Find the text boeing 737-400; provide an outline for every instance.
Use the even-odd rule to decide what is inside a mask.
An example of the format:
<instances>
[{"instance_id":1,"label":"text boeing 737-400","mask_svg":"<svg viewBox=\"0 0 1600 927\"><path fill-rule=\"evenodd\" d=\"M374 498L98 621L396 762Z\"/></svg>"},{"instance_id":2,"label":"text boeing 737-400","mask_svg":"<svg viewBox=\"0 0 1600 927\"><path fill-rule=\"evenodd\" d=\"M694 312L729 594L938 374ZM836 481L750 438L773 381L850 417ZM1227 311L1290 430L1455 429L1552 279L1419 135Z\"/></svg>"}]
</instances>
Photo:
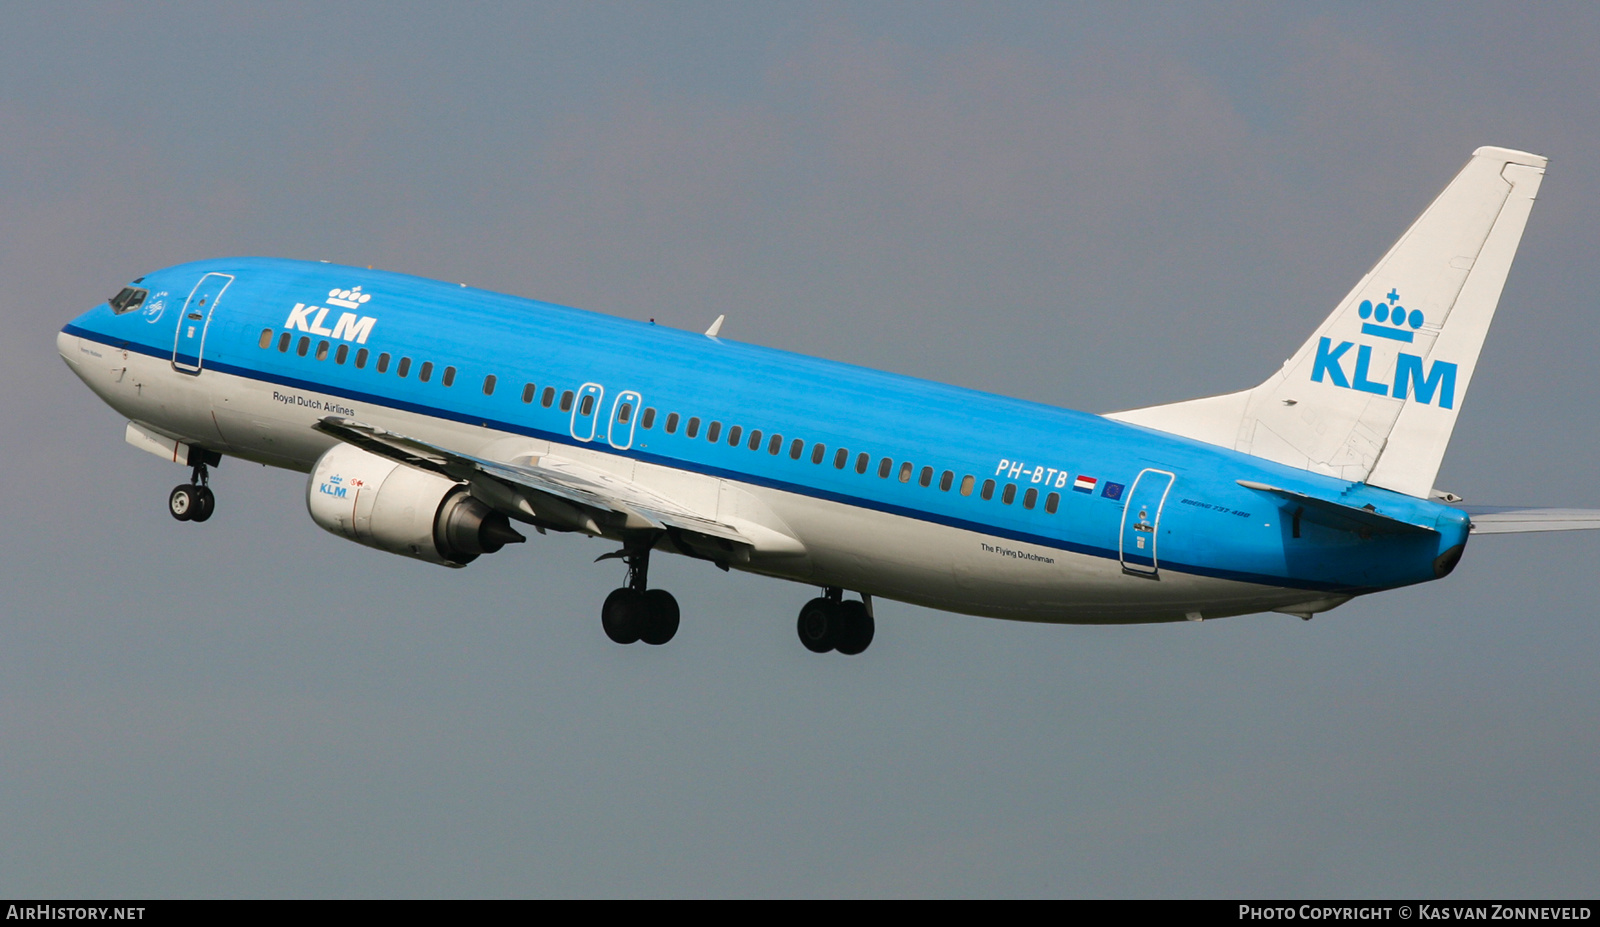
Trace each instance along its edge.
<instances>
[{"instance_id":1,"label":"text boeing 737-400","mask_svg":"<svg viewBox=\"0 0 1600 927\"><path fill-rule=\"evenodd\" d=\"M178 521L205 522L216 504L207 473L225 454L309 473L305 504L318 526L362 545L453 568L525 539L512 525L608 538L628 575L602 606L603 630L618 643L670 641L680 622L675 597L648 584L650 554L660 550L821 588L799 611L798 636L813 652L861 653L874 638L873 596L977 615L1055 623L1159 622L1273 611L1308 617L1361 595L1447 576L1473 534L1600 527L1600 513L1572 510L1470 510L1433 483L1547 164L1544 157L1484 147L1281 369L1254 389L1107 415L1084 414L719 339L720 321L699 335L387 272L282 259L238 258L188 263L144 275L61 330L58 351L75 373L127 421L127 442L192 469L191 481L172 490L169 511Z\"/></svg>"}]
</instances>

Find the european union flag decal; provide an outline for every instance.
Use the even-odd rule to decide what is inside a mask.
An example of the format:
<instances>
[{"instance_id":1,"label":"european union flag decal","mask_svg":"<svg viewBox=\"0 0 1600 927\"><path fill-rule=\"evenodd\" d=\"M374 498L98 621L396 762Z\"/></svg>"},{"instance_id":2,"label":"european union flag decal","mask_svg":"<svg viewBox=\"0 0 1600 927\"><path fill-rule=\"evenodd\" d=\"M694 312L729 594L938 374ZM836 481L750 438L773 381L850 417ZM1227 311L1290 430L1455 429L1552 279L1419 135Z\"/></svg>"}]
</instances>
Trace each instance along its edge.
<instances>
[{"instance_id":1,"label":"european union flag decal","mask_svg":"<svg viewBox=\"0 0 1600 927\"><path fill-rule=\"evenodd\" d=\"M1124 484L1106 481L1104 485L1101 495L1105 498L1113 500L1120 500L1124 490Z\"/></svg>"}]
</instances>

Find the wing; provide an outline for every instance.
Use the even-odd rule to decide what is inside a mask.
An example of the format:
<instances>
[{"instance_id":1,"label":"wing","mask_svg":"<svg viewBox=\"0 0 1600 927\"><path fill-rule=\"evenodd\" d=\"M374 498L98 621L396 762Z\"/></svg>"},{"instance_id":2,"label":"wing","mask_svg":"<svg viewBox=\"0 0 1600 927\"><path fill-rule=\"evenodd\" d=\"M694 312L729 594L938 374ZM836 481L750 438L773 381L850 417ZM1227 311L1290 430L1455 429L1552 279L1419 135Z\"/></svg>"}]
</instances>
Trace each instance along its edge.
<instances>
[{"instance_id":1,"label":"wing","mask_svg":"<svg viewBox=\"0 0 1600 927\"><path fill-rule=\"evenodd\" d=\"M1483 506L1477 507L1457 506L1470 516L1472 534L1495 534L1600 529L1600 510L1563 508L1530 508L1499 506Z\"/></svg>"},{"instance_id":2,"label":"wing","mask_svg":"<svg viewBox=\"0 0 1600 927\"><path fill-rule=\"evenodd\" d=\"M459 452L349 419L328 416L313 426L316 430L373 454L469 484L475 497L537 526L615 536L624 532L651 531L664 532L681 551L726 565L730 561L744 562L758 545L746 530L696 512L631 480L566 459L549 455L520 462L494 461ZM784 536L762 546L782 548L798 543ZM776 534L758 527L752 534Z\"/></svg>"}]
</instances>

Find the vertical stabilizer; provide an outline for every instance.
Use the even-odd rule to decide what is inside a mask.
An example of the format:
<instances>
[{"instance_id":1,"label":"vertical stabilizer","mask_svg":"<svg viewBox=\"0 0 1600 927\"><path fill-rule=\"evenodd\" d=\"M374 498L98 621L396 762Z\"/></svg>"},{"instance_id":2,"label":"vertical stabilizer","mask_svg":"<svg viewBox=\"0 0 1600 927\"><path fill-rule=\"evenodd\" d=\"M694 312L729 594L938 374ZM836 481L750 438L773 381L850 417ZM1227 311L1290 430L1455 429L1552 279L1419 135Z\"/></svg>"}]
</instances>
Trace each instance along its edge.
<instances>
[{"instance_id":1,"label":"vertical stabilizer","mask_svg":"<svg viewBox=\"0 0 1600 927\"><path fill-rule=\"evenodd\" d=\"M1548 161L1544 157L1502 148L1478 148L1467 165L1276 375L1249 391L1112 414L1108 417L1212 443L1315 472L1428 497Z\"/></svg>"}]
</instances>

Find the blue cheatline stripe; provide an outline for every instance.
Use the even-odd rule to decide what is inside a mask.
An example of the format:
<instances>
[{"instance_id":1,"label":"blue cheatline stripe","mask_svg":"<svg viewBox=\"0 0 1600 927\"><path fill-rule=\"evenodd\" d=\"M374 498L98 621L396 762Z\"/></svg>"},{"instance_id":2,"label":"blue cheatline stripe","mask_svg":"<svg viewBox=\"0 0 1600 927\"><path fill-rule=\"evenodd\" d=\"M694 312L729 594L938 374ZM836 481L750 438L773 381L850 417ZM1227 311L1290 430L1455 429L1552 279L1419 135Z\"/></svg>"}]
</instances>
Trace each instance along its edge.
<instances>
[{"instance_id":1,"label":"blue cheatline stripe","mask_svg":"<svg viewBox=\"0 0 1600 927\"><path fill-rule=\"evenodd\" d=\"M311 391L393 409L529 437L569 447L580 447L682 470L939 525L1081 555L1116 561L1120 558L1116 550L991 525L872 499L633 449L622 452L604 441L581 442L564 432L556 432L346 388L334 388L312 381L265 373L257 369L210 361L204 369L261 383ZM1160 570L1267 586L1355 594L1377 591L1379 587L1353 586L1208 567L1162 560ZM128 350L161 360L171 360L170 351L112 338L69 324L62 331L112 348Z\"/></svg>"}]
</instances>

